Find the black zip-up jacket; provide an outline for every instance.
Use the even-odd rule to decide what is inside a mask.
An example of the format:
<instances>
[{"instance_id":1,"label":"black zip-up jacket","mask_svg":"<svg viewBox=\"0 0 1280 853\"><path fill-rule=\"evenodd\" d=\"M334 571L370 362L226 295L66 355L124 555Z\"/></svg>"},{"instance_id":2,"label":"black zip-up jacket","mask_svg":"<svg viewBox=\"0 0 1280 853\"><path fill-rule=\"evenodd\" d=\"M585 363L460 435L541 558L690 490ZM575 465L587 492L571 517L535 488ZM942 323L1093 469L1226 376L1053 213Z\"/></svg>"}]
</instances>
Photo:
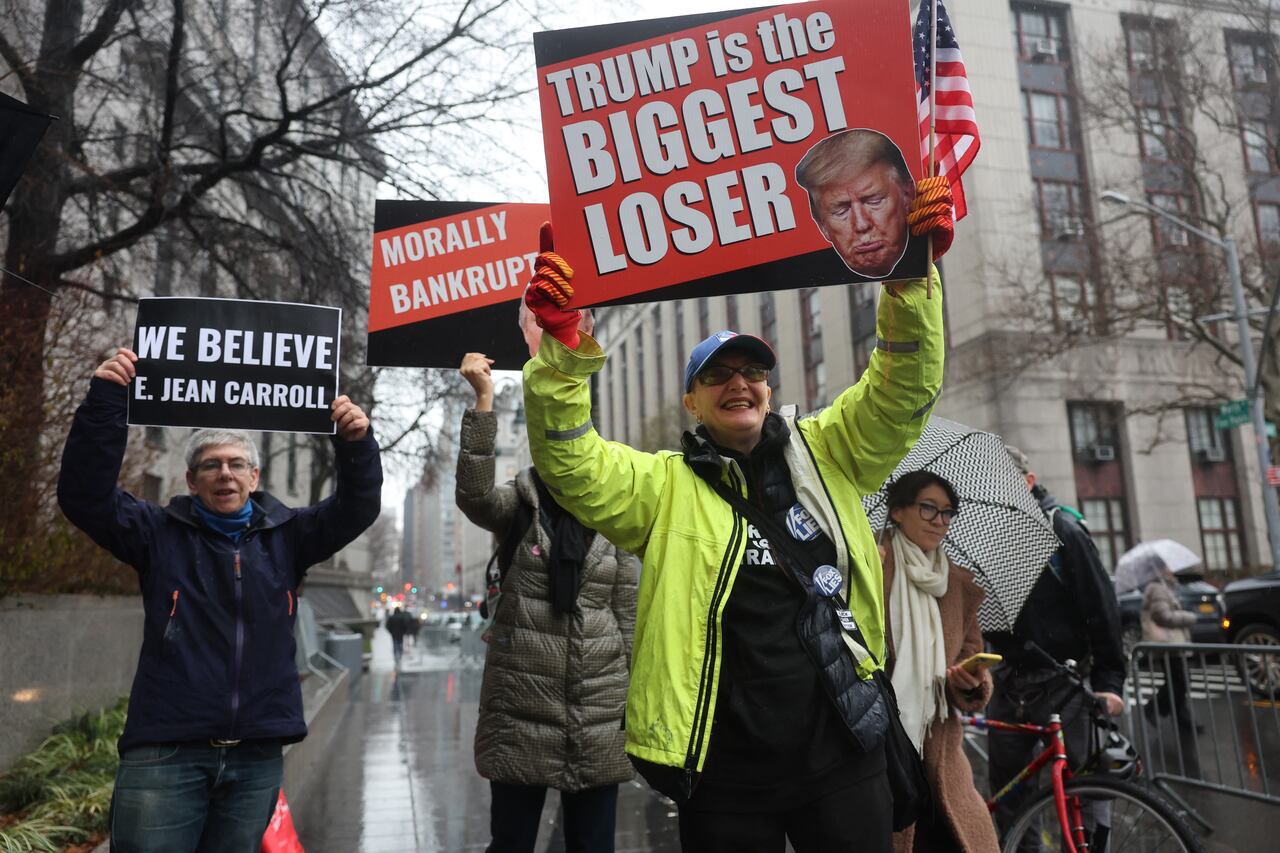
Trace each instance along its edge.
<instances>
[{"instance_id":1,"label":"black zip-up jacket","mask_svg":"<svg viewBox=\"0 0 1280 853\"><path fill-rule=\"evenodd\" d=\"M1057 661L1075 660L1088 668L1092 690L1121 694L1125 676L1125 667L1118 607L1113 584L1101 563L1096 546L1087 530L1071 512L1060 508L1055 498L1040 486L1034 491L1062 544L1034 586L1016 622L1014 635L998 634L987 637L994 648L1015 671L1045 669L1044 661L1023 648L1026 641L1033 641Z\"/></svg>"},{"instance_id":2,"label":"black zip-up jacket","mask_svg":"<svg viewBox=\"0 0 1280 853\"><path fill-rule=\"evenodd\" d=\"M188 496L174 497L165 508L136 498L116 485L127 441L126 387L96 378L76 414L65 446L58 486L58 502L67 518L100 545L138 572L144 608L144 636L119 750L138 745L211 739L279 739L292 743L306 736L293 637L298 587L309 567L331 556L362 533L379 515L382 477L378 445L371 433L352 443L334 437L338 483L335 494L314 506L293 510L264 492L254 493L252 521L238 543L202 525Z\"/></svg>"}]
</instances>

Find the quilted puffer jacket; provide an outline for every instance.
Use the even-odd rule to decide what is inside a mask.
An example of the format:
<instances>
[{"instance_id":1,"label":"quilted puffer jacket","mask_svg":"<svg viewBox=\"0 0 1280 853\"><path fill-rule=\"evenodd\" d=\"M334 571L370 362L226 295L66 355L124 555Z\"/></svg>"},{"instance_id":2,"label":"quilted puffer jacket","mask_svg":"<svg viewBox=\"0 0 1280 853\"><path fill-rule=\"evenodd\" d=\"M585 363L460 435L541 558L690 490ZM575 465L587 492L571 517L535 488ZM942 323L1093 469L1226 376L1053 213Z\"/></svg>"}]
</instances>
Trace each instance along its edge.
<instances>
[{"instance_id":1,"label":"quilted puffer jacket","mask_svg":"<svg viewBox=\"0 0 1280 853\"><path fill-rule=\"evenodd\" d=\"M634 773L624 751L625 734L622 727L629 674L629 663L635 616L638 560L594 533L584 564L575 614L564 615L553 612L550 581L545 563L551 547L550 537L538 519L538 496L530 468L521 471L512 482L494 485L496 414L469 410L464 414L456 482L456 504L475 523L501 537L507 532L520 501L534 508L533 520L517 547L503 581L487 648L475 742L476 767L481 776L502 783L544 786L570 792L628 781Z\"/></svg>"}]
</instances>

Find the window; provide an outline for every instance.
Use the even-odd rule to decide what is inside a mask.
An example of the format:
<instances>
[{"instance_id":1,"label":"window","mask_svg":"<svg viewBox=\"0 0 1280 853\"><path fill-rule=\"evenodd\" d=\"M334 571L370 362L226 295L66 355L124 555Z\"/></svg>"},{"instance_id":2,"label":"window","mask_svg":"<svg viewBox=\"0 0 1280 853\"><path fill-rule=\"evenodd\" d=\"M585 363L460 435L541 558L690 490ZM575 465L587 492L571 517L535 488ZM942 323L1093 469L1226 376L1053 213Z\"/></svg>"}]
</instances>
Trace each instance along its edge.
<instances>
[{"instance_id":1,"label":"window","mask_svg":"<svg viewBox=\"0 0 1280 853\"><path fill-rule=\"evenodd\" d=\"M1261 88L1267 86L1271 76L1271 71L1267 45L1264 41L1228 35L1228 55L1234 87L1238 89Z\"/></svg>"},{"instance_id":2,"label":"window","mask_svg":"<svg viewBox=\"0 0 1280 853\"><path fill-rule=\"evenodd\" d=\"M766 291L758 294L760 319L760 334L763 340L775 347L778 345L777 338L777 322L775 296L772 292ZM776 371L771 374L770 382L775 398L780 400L781 386L781 374Z\"/></svg>"},{"instance_id":3,"label":"window","mask_svg":"<svg viewBox=\"0 0 1280 853\"><path fill-rule=\"evenodd\" d=\"M1245 120L1241 126L1241 133L1244 150L1245 163L1248 171L1258 173L1269 174L1275 170L1272 143L1265 122L1253 120Z\"/></svg>"},{"instance_id":4,"label":"window","mask_svg":"<svg viewBox=\"0 0 1280 853\"><path fill-rule=\"evenodd\" d=\"M1098 457L1107 455L1108 449L1113 459L1117 452L1119 443L1118 414L1114 407L1106 404L1080 403L1069 403L1068 408L1073 451L1077 457L1100 461L1110 461Z\"/></svg>"},{"instance_id":5,"label":"window","mask_svg":"<svg viewBox=\"0 0 1280 853\"><path fill-rule=\"evenodd\" d=\"M740 331L739 326L739 316L737 299L737 295L728 295L725 302L726 312L726 320L727 328L734 331Z\"/></svg>"},{"instance_id":6,"label":"window","mask_svg":"<svg viewBox=\"0 0 1280 853\"><path fill-rule=\"evenodd\" d=\"M1037 182L1039 209L1043 239L1062 240L1072 240L1083 239L1085 232L1084 207L1081 186L1073 183L1043 180Z\"/></svg>"},{"instance_id":7,"label":"window","mask_svg":"<svg viewBox=\"0 0 1280 853\"><path fill-rule=\"evenodd\" d=\"M1216 456L1218 460L1225 460L1230 443L1225 441L1222 431L1214 425L1213 409L1204 408L1187 408L1186 413L1186 425L1189 449L1194 458L1207 454L1211 459Z\"/></svg>"},{"instance_id":8,"label":"window","mask_svg":"<svg viewBox=\"0 0 1280 853\"><path fill-rule=\"evenodd\" d=\"M1059 13L1029 8L1013 8L1015 48L1020 59L1035 62L1059 62L1064 54L1064 34L1063 19Z\"/></svg>"},{"instance_id":9,"label":"window","mask_svg":"<svg viewBox=\"0 0 1280 853\"><path fill-rule=\"evenodd\" d=\"M1026 119L1030 144L1038 147L1054 149L1068 149L1072 147L1070 128L1070 102L1065 95L1041 92L1024 91L1024 115Z\"/></svg>"},{"instance_id":10,"label":"window","mask_svg":"<svg viewBox=\"0 0 1280 853\"><path fill-rule=\"evenodd\" d=\"M1197 501L1203 555L1205 568L1211 571L1223 571L1242 568L1244 564L1241 529L1236 498L1216 497L1199 497Z\"/></svg>"},{"instance_id":11,"label":"window","mask_svg":"<svg viewBox=\"0 0 1280 853\"><path fill-rule=\"evenodd\" d=\"M1118 559L1129 547L1123 499L1119 498L1087 498L1082 501L1081 511L1086 518L1091 536L1097 546L1102 564L1109 572L1113 572Z\"/></svg>"},{"instance_id":12,"label":"window","mask_svg":"<svg viewBox=\"0 0 1280 853\"><path fill-rule=\"evenodd\" d=\"M1070 275L1054 274L1050 279L1053 296L1054 318L1058 329L1062 331L1082 331L1088 328L1090 311L1093 300L1092 288L1089 282L1079 277Z\"/></svg>"},{"instance_id":13,"label":"window","mask_svg":"<svg viewBox=\"0 0 1280 853\"><path fill-rule=\"evenodd\" d=\"M1256 206L1256 214L1259 240L1262 251L1266 253L1273 253L1280 252L1280 204L1261 203Z\"/></svg>"},{"instance_id":14,"label":"window","mask_svg":"<svg viewBox=\"0 0 1280 853\"><path fill-rule=\"evenodd\" d=\"M1136 73L1148 73L1159 72L1163 74L1177 73L1179 63L1176 52L1181 41L1172 21L1148 17L1132 17L1124 16L1122 20L1125 32L1128 66L1130 71Z\"/></svg>"},{"instance_id":15,"label":"window","mask_svg":"<svg viewBox=\"0 0 1280 853\"><path fill-rule=\"evenodd\" d=\"M1160 217L1152 217L1153 238L1157 246L1163 248L1189 246L1191 233L1175 223ZM1153 193L1149 195L1149 200L1152 205L1182 219L1186 219L1192 208L1190 196L1165 193Z\"/></svg>"},{"instance_id":16,"label":"window","mask_svg":"<svg viewBox=\"0 0 1280 853\"><path fill-rule=\"evenodd\" d=\"M1177 152L1177 131L1181 126L1180 112L1172 108L1153 106L1141 108L1138 117L1141 152L1144 159L1160 161L1170 161L1174 159L1170 152Z\"/></svg>"},{"instance_id":17,"label":"window","mask_svg":"<svg viewBox=\"0 0 1280 853\"><path fill-rule=\"evenodd\" d=\"M1131 71L1152 71L1156 69L1157 57L1154 33L1146 21L1125 21L1125 29L1128 64Z\"/></svg>"},{"instance_id":18,"label":"window","mask_svg":"<svg viewBox=\"0 0 1280 853\"><path fill-rule=\"evenodd\" d=\"M806 407L811 410L817 408L825 401L826 393L825 368L822 345L820 292L818 288L808 288L799 291L802 327L802 342L805 372Z\"/></svg>"},{"instance_id":19,"label":"window","mask_svg":"<svg viewBox=\"0 0 1280 853\"><path fill-rule=\"evenodd\" d=\"M848 290L848 297L851 322L851 332L850 339L852 343L854 376L858 377L866 370L872 353L876 344L876 288L869 288L859 285L849 285Z\"/></svg>"}]
</instances>

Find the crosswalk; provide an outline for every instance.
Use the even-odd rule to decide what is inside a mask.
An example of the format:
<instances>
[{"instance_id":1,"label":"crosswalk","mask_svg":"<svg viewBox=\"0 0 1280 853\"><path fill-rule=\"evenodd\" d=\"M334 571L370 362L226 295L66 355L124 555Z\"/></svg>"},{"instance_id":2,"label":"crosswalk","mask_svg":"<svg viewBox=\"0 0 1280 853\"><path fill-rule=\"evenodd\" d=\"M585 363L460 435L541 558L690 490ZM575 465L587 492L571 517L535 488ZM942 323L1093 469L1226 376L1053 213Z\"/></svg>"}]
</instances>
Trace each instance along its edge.
<instances>
[{"instance_id":1,"label":"crosswalk","mask_svg":"<svg viewBox=\"0 0 1280 853\"><path fill-rule=\"evenodd\" d=\"M1206 700L1232 694L1247 694L1248 690L1235 667L1219 664L1208 664L1204 666L1188 665L1188 697L1197 700ZM1139 669L1136 675L1136 687L1140 690L1143 701L1165 684L1166 674L1161 667L1155 670ZM1131 706L1138 703L1134 688L1134 674L1132 670L1126 688L1127 699Z\"/></svg>"}]
</instances>

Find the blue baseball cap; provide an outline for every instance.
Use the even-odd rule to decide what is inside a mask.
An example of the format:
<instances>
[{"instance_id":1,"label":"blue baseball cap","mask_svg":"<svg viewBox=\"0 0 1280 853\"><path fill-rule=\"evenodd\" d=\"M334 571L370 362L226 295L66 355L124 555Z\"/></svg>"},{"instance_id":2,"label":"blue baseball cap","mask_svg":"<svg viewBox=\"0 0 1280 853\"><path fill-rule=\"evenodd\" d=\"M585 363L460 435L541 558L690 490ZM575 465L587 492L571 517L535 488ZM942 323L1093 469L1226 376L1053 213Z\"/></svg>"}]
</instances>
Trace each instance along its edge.
<instances>
[{"instance_id":1,"label":"blue baseball cap","mask_svg":"<svg viewBox=\"0 0 1280 853\"><path fill-rule=\"evenodd\" d=\"M686 393L690 391L695 377L715 355L724 350L735 349L744 351L757 358L761 364L770 369L776 366L776 356L772 348L764 341L758 337L729 330L722 330L712 334L693 348L685 372L685 387Z\"/></svg>"}]
</instances>

